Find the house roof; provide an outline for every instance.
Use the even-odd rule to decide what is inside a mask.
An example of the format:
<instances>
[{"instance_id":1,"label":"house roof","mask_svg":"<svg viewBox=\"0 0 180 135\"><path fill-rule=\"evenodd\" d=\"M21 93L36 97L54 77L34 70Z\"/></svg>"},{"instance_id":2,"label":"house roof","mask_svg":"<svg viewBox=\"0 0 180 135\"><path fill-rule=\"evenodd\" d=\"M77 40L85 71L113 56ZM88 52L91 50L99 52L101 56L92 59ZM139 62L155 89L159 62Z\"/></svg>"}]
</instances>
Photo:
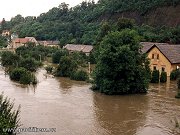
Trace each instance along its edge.
<instances>
[{"instance_id":1,"label":"house roof","mask_svg":"<svg viewBox=\"0 0 180 135\"><path fill-rule=\"evenodd\" d=\"M142 44L142 49L140 50L144 53L148 53L147 52L152 46L157 45L168 45L168 43L163 43L149 42L140 42L141 46Z\"/></svg>"},{"instance_id":2,"label":"house roof","mask_svg":"<svg viewBox=\"0 0 180 135\"><path fill-rule=\"evenodd\" d=\"M180 45L172 45L165 43L151 43L147 42L145 43L145 42L140 44L144 45L143 46L142 51L143 53L147 53L152 49L155 47L157 47L162 54L168 59L170 63L175 64L180 63Z\"/></svg>"},{"instance_id":3,"label":"house roof","mask_svg":"<svg viewBox=\"0 0 180 135\"><path fill-rule=\"evenodd\" d=\"M77 51L81 52L88 53L92 51L93 47L92 45L81 45L71 44L67 44L64 48L70 51Z\"/></svg>"},{"instance_id":4,"label":"house roof","mask_svg":"<svg viewBox=\"0 0 180 135\"><path fill-rule=\"evenodd\" d=\"M60 42L56 40L54 41L38 41L39 44L44 45L59 45L60 43Z\"/></svg>"},{"instance_id":5,"label":"house roof","mask_svg":"<svg viewBox=\"0 0 180 135\"><path fill-rule=\"evenodd\" d=\"M54 41L46 41L47 45L59 45L60 42L56 40Z\"/></svg>"},{"instance_id":6,"label":"house roof","mask_svg":"<svg viewBox=\"0 0 180 135\"><path fill-rule=\"evenodd\" d=\"M25 44L25 43L29 42L29 39L27 38L17 38L13 41L16 43L21 43Z\"/></svg>"},{"instance_id":7,"label":"house roof","mask_svg":"<svg viewBox=\"0 0 180 135\"><path fill-rule=\"evenodd\" d=\"M36 39L34 37L16 38L14 40L15 43L22 43L22 44L26 44L27 42L36 42ZM33 40L33 39L35 39ZM35 41L34 40L35 40Z\"/></svg>"}]
</instances>

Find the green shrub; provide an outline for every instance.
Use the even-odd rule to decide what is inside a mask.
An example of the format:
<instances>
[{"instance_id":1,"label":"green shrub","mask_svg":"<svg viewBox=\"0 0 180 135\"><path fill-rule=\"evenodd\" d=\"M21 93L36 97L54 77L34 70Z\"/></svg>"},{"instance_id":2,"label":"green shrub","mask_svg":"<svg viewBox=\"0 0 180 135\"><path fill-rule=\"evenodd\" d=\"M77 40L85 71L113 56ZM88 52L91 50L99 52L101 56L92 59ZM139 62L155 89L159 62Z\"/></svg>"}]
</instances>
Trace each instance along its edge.
<instances>
[{"instance_id":1,"label":"green shrub","mask_svg":"<svg viewBox=\"0 0 180 135\"><path fill-rule=\"evenodd\" d=\"M10 74L10 79L16 81L20 81L20 79L24 73L25 75L27 71L25 68L19 67L21 68L16 68L11 71Z\"/></svg>"},{"instance_id":2,"label":"green shrub","mask_svg":"<svg viewBox=\"0 0 180 135\"><path fill-rule=\"evenodd\" d=\"M22 84L31 84L29 83L37 84L37 81L35 76L33 75L35 74L33 74L29 71L24 68L20 67L21 68L16 68L11 71L10 74L10 79L16 81L18 81Z\"/></svg>"},{"instance_id":3,"label":"green shrub","mask_svg":"<svg viewBox=\"0 0 180 135\"><path fill-rule=\"evenodd\" d=\"M32 76L30 72L25 72L27 73L22 74L20 79L20 83L23 84L30 84L32 81Z\"/></svg>"},{"instance_id":4,"label":"green shrub","mask_svg":"<svg viewBox=\"0 0 180 135\"><path fill-rule=\"evenodd\" d=\"M88 76L86 72L81 70L79 71L77 71L71 74L70 79L80 81L86 81L88 78Z\"/></svg>"},{"instance_id":5,"label":"green shrub","mask_svg":"<svg viewBox=\"0 0 180 135\"><path fill-rule=\"evenodd\" d=\"M6 97L5 99L3 94L0 94L0 135L9 135L13 134L12 132L8 132L3 130L3 129L12 128L17 129L20 125L19 117L20 107L17 109L19 110L13 111L14 103L9 101L11 100Z\"/></svg>"},{"instance_id":6,"label":"green shrub","mask_svg":"<svg viewBox=\"0 0 180 135\"><path fill-rule=\"evenodd\" d=\"M57 50L52 56L52 62L56 64L58 64L60 61L61 57L69 55L67 54L69 53L65 50L60 49L62 50Z\"/></svg>"},{"instance_id":7,"label":"green shrub","mask_svg":"<svg viewBox=\"0 0 180 135\"><path fill-rule=\"evenodd\" d=\"M159 83L159 70L155 70L152 72L151 83Z\"/></svg>"},{"instance_id":8,"label":"green shrub","mask_svg":"<svg viewBox=\"0 0 180 135\"><path fill-rule=\"evenodd\" d=\"M180 77L177 82L178 86L178 89L180 89Z\"/></svg>"},{"instance_id":9,"label":"green shrub","mask_svg":"<svg viewBox=\"0 0 180 135\"><path fill-rule=\"evenodd\" d=\"M167 82L167 73L163 71L162 70L160 78L160 82L163 82L161 83Z\"/></svg>"},{"instance_id":10,"label":"green shrub","mask_svg":"<svg viewBox=\"0 0 180 135\"><path fill-rule=\"evenodd\" d=\"M56 76L65 77L70 77L71 74L77 70L78 66L77 64L71 57L67 56L63 56L61 59L59 64L56 70L55 76L56 74Z\"/></svg>"},{"instance_id":11,"label":"green shrub","mask_svg":"<svg viewBox=\"0 0 180 135\"><path fill-rule=\"evenodd\" d=\"M45 66L45 70L48 72L46 73L52 73L53 69L53 67L52 66L48 66L46 68Z\"/></svg>"},{"instance_id":12,"label":"green shrub","mask_svg":"<svg viewBox=\"0 0 180 135\"><path fill-rule=\"evenodd\" d=\"M178 76L179 72L178 70L173 70L170 75L170 80L176 80Z\"/></svg>"},{"instance_id":13,"label":"green shrub","mask_svg":"<svg viewBox=\"0 0 180 135\"><path fill-rule=\"evenodd\" d=\"M24 58L20 60L20 67L22 67L32 72L36 71L37 69L40 65L39 61L38 63L34 58Z\"/></svg>"}]
</instances>

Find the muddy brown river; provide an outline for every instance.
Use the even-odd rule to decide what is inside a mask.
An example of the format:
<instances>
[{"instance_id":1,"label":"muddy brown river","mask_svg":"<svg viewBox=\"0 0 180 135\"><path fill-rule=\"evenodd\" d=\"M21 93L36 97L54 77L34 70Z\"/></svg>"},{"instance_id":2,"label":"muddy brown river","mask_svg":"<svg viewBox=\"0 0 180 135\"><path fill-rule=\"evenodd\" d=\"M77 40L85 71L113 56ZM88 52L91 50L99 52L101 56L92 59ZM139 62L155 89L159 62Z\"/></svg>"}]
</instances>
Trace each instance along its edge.
<instances>
[{"instance_id":1,"label":"muddy brown river","mask_svg":"<svg viewBox=\"0 0 180 135\"><path fill-rule=\"evenodd\" d=\"M72 81L66 78L53 78L50 76L44 76L46 70L40 69L37 74L39 82L36 87L31 86L27 87L18 84L9 80L9 76L5 76L4 71L1 66L0 71L0 92L4 91L4 94L12 99L15 99L15 107L21 104L21 110L20 117L22 125L21 128L35 127L40 128L56 128L56 132L52 133L43 133L41 132L37 133L33 132L29 133L22 132L21 135L180 135L180 129L178 126L178 121L180 127L180 100L174 98L177 92L176 82L171 82L169 81L165 84L150 85L148 94L144 95L109 96L94 92L89 89L91 85L83 82Z\"/></svg>"}]
</instances>

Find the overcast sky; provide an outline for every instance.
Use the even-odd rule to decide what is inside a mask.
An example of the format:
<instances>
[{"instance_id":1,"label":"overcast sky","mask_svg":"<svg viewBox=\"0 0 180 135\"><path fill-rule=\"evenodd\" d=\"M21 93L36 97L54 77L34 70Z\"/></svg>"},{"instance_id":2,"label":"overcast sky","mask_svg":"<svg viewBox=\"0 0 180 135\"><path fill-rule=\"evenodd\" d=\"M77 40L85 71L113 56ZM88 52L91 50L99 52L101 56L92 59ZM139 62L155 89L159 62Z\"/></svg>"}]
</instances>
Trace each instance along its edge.
<instances>
[{"instance_id":1,"label":"overcast sky","mask_svg":"<svg viewBox=\"0 0 180 135\"><path fill-rule=\"evenodd\" d=\"M2 18L5 18L5 20L10 20L10 19L18 14L20 14L25 17L26 16L37 16L41 14L42 13L46 12L50 9L54 7L58 7L62 2L65 2L70 5L70 7L77 5L83 1L84 0L2 0L0 4L0 20L2 20ZM98 0L94 0L96 1Z\"/></svg>"}]
</instances>

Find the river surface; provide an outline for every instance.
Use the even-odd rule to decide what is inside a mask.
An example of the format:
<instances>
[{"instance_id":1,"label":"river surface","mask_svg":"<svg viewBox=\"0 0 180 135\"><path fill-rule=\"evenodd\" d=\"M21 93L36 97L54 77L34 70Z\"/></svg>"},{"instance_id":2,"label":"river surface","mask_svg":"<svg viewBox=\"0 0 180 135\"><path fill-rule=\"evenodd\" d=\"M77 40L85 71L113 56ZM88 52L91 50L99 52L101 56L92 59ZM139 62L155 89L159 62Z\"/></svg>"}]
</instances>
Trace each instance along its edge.
<instances>
[{"instance_id":1,"label":"river surface","mask_svg":"<svg viewBox=\"0 0 180 135\"><path fill-rule=\"evenodd\" d=\"M44 76L46 70L40 69L37 74L39 82L36 87L31 86L27 87L14 82L10 81L9 76L5 76L4 71L0 66L0 92L4 91L4 94L12 99L15 99L15 108L20 104L21 108L20 118L24 128L32 127L43 128L56 128L56 132L52 133L21 133L21 135L180 135L180 128L178 127L177 120L180 124L180 100L174 98L177 92L176 82L171 82L169 81L165 84L150 85L148 94L144 95L109 96L94 92L89 89L92 85L82 82L72 81L66 78L53 78L50 76Z\"/></svg>"}]
</instances>

